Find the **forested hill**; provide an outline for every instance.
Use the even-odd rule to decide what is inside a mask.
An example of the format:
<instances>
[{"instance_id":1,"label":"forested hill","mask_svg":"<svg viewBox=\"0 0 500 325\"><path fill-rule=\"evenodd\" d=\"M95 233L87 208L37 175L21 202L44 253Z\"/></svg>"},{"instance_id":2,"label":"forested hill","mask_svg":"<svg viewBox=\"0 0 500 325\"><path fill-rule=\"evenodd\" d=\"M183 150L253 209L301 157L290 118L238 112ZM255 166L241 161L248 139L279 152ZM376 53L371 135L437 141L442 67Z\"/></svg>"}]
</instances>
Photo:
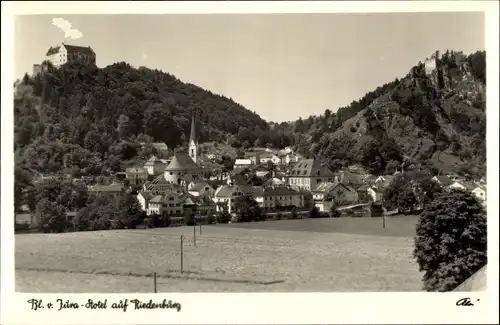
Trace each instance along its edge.
<instances>
[{"instance_id":1,"label":"forested hill","mask_svg":"<svg viewBox=\"0 0 500 325\"><path fill-rule=\"evenodd\" d=\"M65 65L57 70L45 62L49 71L34 77L25 76L15 87L15 135L16 161L29 169L43 173L59 171L64 167L78 169L85 174L98 174L105 170L118 170L120 161L131 159L137 156L147 157L147 153L142 153L134 143L145 142L165 142L171 149L188 142L192 113L197 115L197 134L200 142L207 141L229 142L235 146L252 144L256 141L277 146L288 142L256 114L229 98L214 94L195 85L184 83L170 74L142 67L136 69L123 62L118 63L102 68L78 64Z\"/></svg>"},{"instance_id":2,"label":"forested hill","mask_svg":"<svg viewBox=\"0 0 500 325\"><path fill-rule=\"evenodd\" d=\"M368 93L362 98L339 110L335 113L327 109L322 116L314 116L289 123L289 129L295 132L299 151L317 157L334 170L353 163L360 163L376 174L393 172L400 167L426 169L435 172L452 170L464 175L476 176L484 176L486 157L486 95L486 55L483 50L470 55L459 52L448 51L443 54L436 52L429 59L414 66L404 78L395 80Z\"/></svg>"},{"instance_id":3,"label":"forested hill","mask_svg":"<svg viewBox=\"0 0 500 325\"><path fill-rule=\"evenodd\" d=\"M356 163L362 165L375 174L390 173L401 167L431 170L435 172L452 170L476 176L484 175L486 158L485 85L486 67L485 51L467 55L460 52L447 51L443 54L435 53L429 60L409 68L408 75L378 88L334 113L327 109L322 116L314 116L291 123L268 123L252 112L229 98L217 95L194 85L184 83L168 73L141 67L136 69L123 62L100 68L82 65L65 65L59 69L49 68L48 72L32 78L26 75L15 87L15 143L17 164L33 171L48 173L71 169L75 173L96 175L122 169L124 161L137 158L146 159L152 152L151 147L142 148L137 143L164 142L171 148L187 144L192 113L196 112L199 123L197 127L201 142L206 141L226 142L234 147L271 146L279 148L293 146L306 157L315 157L334 170Z\"/></svg>"}]
</instances>

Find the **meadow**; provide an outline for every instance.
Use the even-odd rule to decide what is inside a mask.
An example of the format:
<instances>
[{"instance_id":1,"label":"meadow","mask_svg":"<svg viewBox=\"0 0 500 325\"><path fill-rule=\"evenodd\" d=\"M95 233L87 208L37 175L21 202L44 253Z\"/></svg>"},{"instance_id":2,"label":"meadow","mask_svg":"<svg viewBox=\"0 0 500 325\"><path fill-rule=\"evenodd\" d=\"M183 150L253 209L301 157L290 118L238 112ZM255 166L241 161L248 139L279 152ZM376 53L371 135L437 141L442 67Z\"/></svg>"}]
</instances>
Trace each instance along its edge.
<instances>
[{"instance_id":1,"label":"meadow","mask_svg":"<svg viewBox=\"0 0 500 325\"><path fill-rule=\"evenodd\" d=\"M415 216L387 218L386 229L382 228L382 220L378 218L352 218L287 220L219 225L207 225L200 227L186 227L66 233L62 234L20 234L15 236L16 291L27 292L115 292L153 292L152 272L158 274L157 287L159 292L274 292L421 291L421 275L412 257ZM181 274L181 234L183 237ZM196 247L194 235L196 230Z\"/></svg>"}]
</instances>

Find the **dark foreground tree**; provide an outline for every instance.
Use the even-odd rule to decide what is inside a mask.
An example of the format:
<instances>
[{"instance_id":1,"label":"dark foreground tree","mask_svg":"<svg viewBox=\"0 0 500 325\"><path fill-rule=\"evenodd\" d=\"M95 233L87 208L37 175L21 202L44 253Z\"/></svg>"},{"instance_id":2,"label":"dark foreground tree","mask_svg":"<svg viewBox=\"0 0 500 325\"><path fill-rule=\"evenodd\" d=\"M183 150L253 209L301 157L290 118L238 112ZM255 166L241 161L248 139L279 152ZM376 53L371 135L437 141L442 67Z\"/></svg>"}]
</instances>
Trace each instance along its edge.
<instances>
[{"instance_id":1,"label":"dark foreground tree","mask_svg":"<svg viewBox=\"0 0 500 325\"><path fill-rule=\"evenodd\" d=\"M258 204L253 197L246 195L242 195L235 200L235 209L237 213L241 218L241 221L244 222L258 221L263 219L263 214Z\"/></svg>"},{"instance_id":2,"label":"dark foreground tree","mask_svg":"<svg viewBox=\"0 0 500 325\"><path fill-rule=\"evenodd\" d=\"M433 201L426 205L417 223L414 254L420 269L424 273L423 280L425 291L439 291L443 292L452 290L476 272L487 263L487 236L486 213L482 205L470 194L464 191L454 190L437 194Z\"/></svg>"},{"instance_id":3,"label":"dark foreground tree","mask_svg":"<svg viewBox=\"0 0 500 325\"><path fill-rule=\"evenodd\" d=\"M46 199L42 199L37 203L36 207L35 218L37 222L38 229L46 233L52 233L50 232L59 233L64 232L67 228L66 210L63 206L53 202L51 202Z\"/></svg>"},{"instance_id":4,"label":"dark foreground tree","mask_svg":"<svg viewBox=\"0 0 500 325\"><path fill-rule=\"evenodd\" d=\"M310 213L309 217L312 218L319 218L321 217L320 212L318 208L319 207L313 206L310 210L309 215Z\"/></svg>"},{"instance_id":5,"label":"dark foreground tree","mask_svg":"<svg viewBox=\"0 0 500 325\"><path fill-rule=\"evenodd\" d=\"M337 208L336 204L333 201L332 204L329 210L330 217L335 218L339 218L341 217L341 213L340 212Z\"/></svg>"}]
</instances>

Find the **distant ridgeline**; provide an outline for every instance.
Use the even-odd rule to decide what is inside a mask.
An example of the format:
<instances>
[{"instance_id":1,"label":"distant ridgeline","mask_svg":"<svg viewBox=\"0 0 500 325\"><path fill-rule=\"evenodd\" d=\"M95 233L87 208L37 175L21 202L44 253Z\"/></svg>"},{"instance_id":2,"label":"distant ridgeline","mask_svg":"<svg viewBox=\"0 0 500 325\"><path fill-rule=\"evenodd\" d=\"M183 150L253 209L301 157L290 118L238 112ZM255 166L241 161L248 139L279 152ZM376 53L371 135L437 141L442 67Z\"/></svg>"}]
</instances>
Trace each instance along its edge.
<instances>
[{"instance_id":1,"label":"distant ridgeline","mask_svg":"<svg viewBox=\"0 0 500 325\"><path fill-rule=\"evenodd\" d=\"M186 145L189 137L191 115L196 113L198 140L226 143L236 148L271 146L279 148L294 146L303 155L320 159L324 165L334 170L359 162L375 175L402 168L419 168L439 170L456 170L479 175L485 172L485 51L469 55L448 51L441 55L437 53L411 69L408 75L378 88L334 113L327 109L322 116L314 116L289 123L268 123L256 114L229 98L214 94L195 85L184 83L171 74L142 67L137 69L122 61L103 68L79 62L68 62L57 68L46 61L33 77L25 75L23 79L15 84L15 146L17 163L39 172L53 172L65 168L86 166L88 173L98 175L102 168L117 169L120 161L137 157L141 149L134 145L139 142L163 142L170 148Z\"/></svg>"},{"instance_id":2,"label":"distant ridgeline","mask_svg":"<svg viewBox=\"0 0 500 325\"><path fill-rule=\"evenodd\" d=\"M191 116L196 115L196 132L200 142L213 141L230 144L235 147L248 146L256 144L278 147L290 145L294 136L270 128L267 122L251 111L229 98L214 94L195 85L184 83L171 74L142 67L136 69L123 61L103 68L98 68L94 64L77 61L62 63L58 68L50 61L44 61L31 77L27 75L15 84L15 96L14 101L16 162L30 169L42 173L50 173L66 168L86 166L86 173L99 175L103 168L118 170L120 161L132 159L140 154L141 148L138 144L163 142L172 150L179 146L186 146L189 138ZM151 154L144 154L145 159Z\"/></svg>"}]
</instances>

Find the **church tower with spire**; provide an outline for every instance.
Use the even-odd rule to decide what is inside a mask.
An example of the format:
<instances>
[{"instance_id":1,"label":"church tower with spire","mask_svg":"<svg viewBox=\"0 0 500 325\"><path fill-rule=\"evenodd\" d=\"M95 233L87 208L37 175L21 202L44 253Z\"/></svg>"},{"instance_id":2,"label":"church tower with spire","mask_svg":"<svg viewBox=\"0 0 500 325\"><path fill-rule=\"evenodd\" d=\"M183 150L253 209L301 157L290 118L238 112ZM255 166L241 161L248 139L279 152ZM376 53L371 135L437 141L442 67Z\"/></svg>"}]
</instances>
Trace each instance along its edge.
<instances>
[{"instance_id":1,"label":"church tower with spire","mask_svg":"<svg viewBox=\"0 0 500 325\"><path fill-rule=\"evenodd\" d=\"M195 116L193 113L192 118L192 120L190 136L189 145L189 155L193 160L196 163L198 163L198 142L196 138L195 125Z\"/></svg>"}]
</instances>

